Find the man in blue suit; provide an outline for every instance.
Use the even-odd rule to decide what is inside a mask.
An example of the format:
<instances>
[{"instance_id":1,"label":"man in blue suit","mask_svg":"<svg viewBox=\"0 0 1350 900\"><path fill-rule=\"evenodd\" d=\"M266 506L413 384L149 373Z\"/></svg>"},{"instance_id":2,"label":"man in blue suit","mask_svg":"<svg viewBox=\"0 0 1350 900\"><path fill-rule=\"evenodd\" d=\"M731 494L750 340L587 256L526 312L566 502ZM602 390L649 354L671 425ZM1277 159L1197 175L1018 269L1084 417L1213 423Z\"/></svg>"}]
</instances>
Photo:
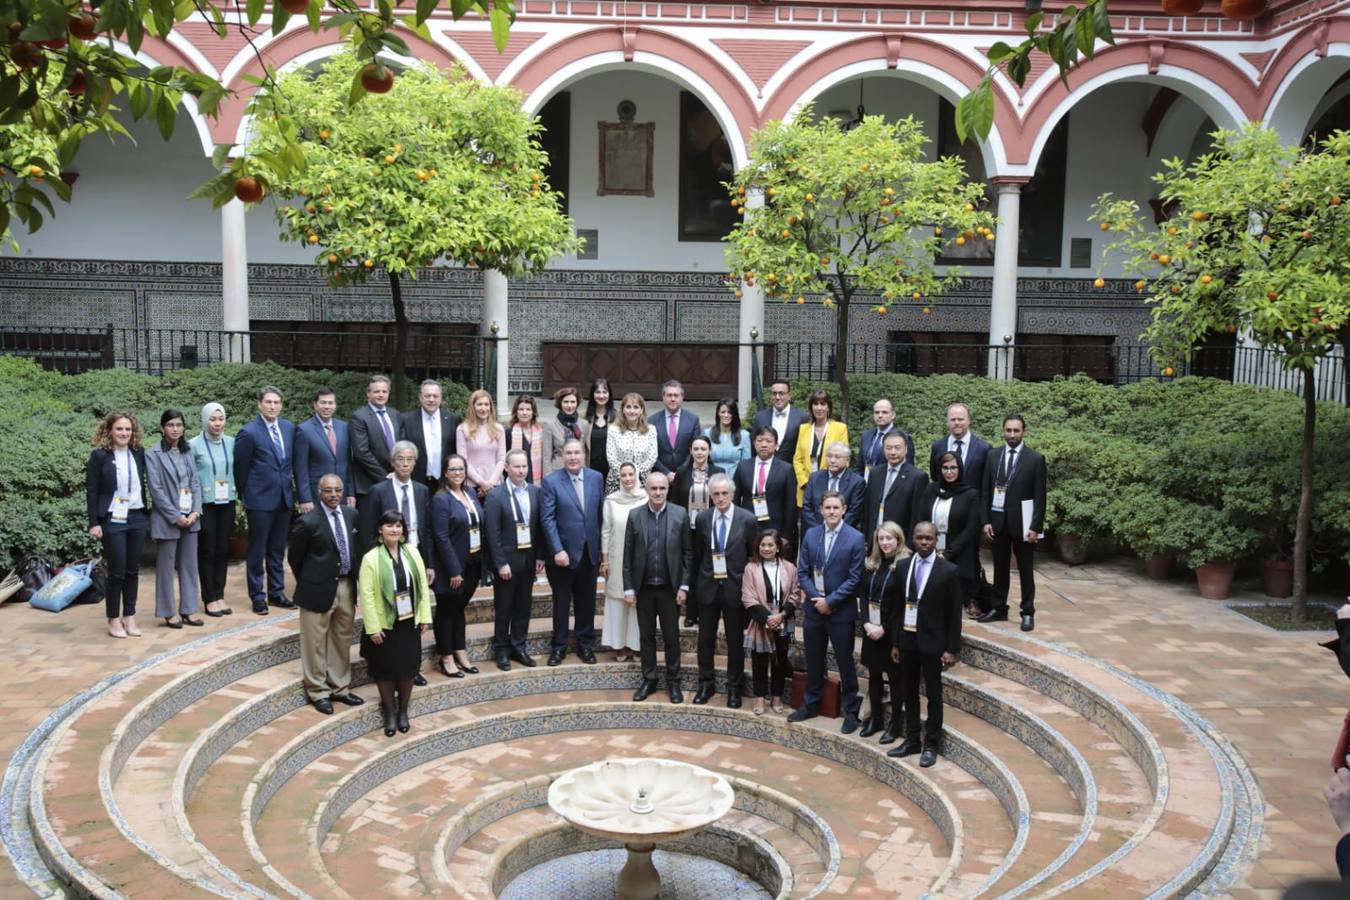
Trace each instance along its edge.
<instances>
[{"instance_id":1,"label":"man in blue suit","mask_svg":"<svg viewBox=\"0 0 1350 900\"><path fill-rule=\"evenodd\" d=\"M840 493L845 501L844 522L861 532L866 502L866 481L849 467L851 452L849 447L841 442L836 442L826 449L826 469L812 473L805 488L801 516L801 534L822 523L820 504L827 490Z\"/></svg>"},{"instance_id":2,"label":"man in blue suit","mask_svg":"<svg viewBox=\"0 0 1350 900\"><path fill-rule=\"evenodd\" d=\"M539 491L541 524L545 541L545 566L553 597L553 633L548 666L558 666L567 654L569 605L575 609L575 624L579 655L585 664L596 663L593 647L596 639L594 624L597 589L597 575L601 551L601 527L603 496L603 477L598 471L584 467L585 447L579 439L568 438L562 448L563 468L554 471L544 478Z\"/></svg>"},{"instance_id":3,"label":"man in blue suit","mask_svg":"<svg viewBox=\"0 0 1350 900\"><path fill-rule=\"evenodd\" d=\"M269 604L292 610L296 605L284 595L284 560L294 499L292 481L296 427L290 421L280 418L283 402L281 391L267 384L257 392L259 415L240 430L235 439L235 479L248 520L248 547L246 561L246 580L254 614L267 615ZM264 587L264 563L266 571L266 591Z\"/></svg>"},{"instance_id":4,"label":"man in blue suit","mask_svg":"<svg viewBox=\"0 0 1350 900\"><path fill-rule=\"evenodd\" d=\"M649 417L649 423L657 432L658 458L653 470L671 475L689 460L692 440L701 433L701 425L697 416L682 409L684 393L681 383L676 380L669 380L662 387L662 398L665 409Z\"/></svg>"},{"instance_id":5,"label":"man in blue suit","mask_svg":"<svg viewBox=\"0 0 1350 900\"><path fill-rule=\"evenodd\" d=\"M982 488L984 472L991 445L970 430L970 412L964 403L957 402L949 405L946 411L946 420L948 436L934 441L930 451L930 479L936 483L941 483L939 464L939 459L945 452L954 452L960 455L962 460L962 481L978 491Z\"/></svg>"},{"instance_id":6,"label":"man in blue suit","mask_svg":"<svg viewBox=\"0 0 1350 900\"><path fill-rule=\"evenodd\" d=\"M349 444L347 423L335 417L337 403L334 389L322 385L316 390L313 402L314 416L297 425L294 469L300 512L306 514L313 510L319 498L318 483L325 474L337 474L344 486L344 503L348 506L355 506L355 498L350 486L349 467Z\"/></svg>"},{"instance_id":7,"label":"man in blue suit","mask_svg":"<svg viewBox=\"0 0 1350 900\"><path fill-rule=\"evenodd\" d=\"M894 406L891 400L883 397L878 399L873 406L874 427L864 432L860 442L860 451L854 464L855 470L866 479L870 474L871 469L887 465L884 449L885 438L893 432L905 437L907 449L906 462L913 465L915 461L914 443L911 435L894 425L895 413Z\"/></svg>"},{"instance_id":8,"label":"man in blue suit","mask_svg":"<svg viewBox=\"0 0 1350 900\"><path fill-rule=\"evenodd\" d=\"M826 492L821 503L822 524L810 530L802 540L798 564L799 580L805 594L804 649L807 665L807 676L803 705L788 717L789 722L800 722L817 716L824 686L827 645L832 646L839 670L842 692L841 708L844 718L840 731L848 735L857 729L860 701L854 651L857 611L856 593L864 568L865 542L861 533L843 522L845 510L843 498L837 492Z\"/></svg>"}]
</instances>

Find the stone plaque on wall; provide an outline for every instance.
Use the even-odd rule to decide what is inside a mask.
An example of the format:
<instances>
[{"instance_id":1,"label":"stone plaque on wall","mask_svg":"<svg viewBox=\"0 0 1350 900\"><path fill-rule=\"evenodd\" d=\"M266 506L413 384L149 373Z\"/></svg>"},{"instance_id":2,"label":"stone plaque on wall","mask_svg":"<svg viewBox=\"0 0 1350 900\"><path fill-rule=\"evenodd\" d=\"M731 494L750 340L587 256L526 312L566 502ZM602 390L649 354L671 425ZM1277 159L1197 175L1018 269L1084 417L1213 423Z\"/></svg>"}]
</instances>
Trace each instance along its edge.
<instances>
[{"instance_id":1,"label":"stone plaque on wall","mask_svg":"<svg viewBox=\"0 0 1350 900\"><path fill-rule=\"evenodd\" d=\"M654 123L641 123L623 122L615 123L599 122L599 164L598 195L641 196L653 197L653 155Z\"/></svg>"}]
</instances>

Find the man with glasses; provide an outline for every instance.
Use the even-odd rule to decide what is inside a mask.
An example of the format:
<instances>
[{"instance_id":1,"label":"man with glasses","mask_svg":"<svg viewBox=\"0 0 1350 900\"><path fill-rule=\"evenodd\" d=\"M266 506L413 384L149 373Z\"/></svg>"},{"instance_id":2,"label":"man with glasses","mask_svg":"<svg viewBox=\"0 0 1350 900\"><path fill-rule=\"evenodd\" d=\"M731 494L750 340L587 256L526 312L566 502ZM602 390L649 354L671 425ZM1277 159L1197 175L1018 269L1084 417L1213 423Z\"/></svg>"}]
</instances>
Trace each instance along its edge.
<instances>
[{"instance_id":1,"label":"man with glasses","mask_svg":"<svg viewBox=\"0 0 1350 900\"><path fill-rule=\"evenodd\" d=\"M727 706L732 709L741 707L745 656L744 647L745 609L741 595L742 578L753 542L758 538L759 529L752 512L732 504L733 483L724 473L711 476L708 482L711 506L696 516L693 539L696 571L695 598L700 607L698 645L699 686L693 702L700 705L707 703L715 693L714 658L719 617L725 622L727 662Z\"/></svg>"},{"instance_id":2,"label":"man with glasses","mask_svg":"<svg viewBox=\"0 0 1350 900\"><path fill-rule=\"evenodd\" d=\"M526 648L534 582L545 566L539 555L543 541L538 486L526 482L530 461L525 451L513 450L506 455L507 481L489 492L484 509L484 530L493 571L495 661L500 670L509 671L513 660L527 667L534 667L536 663Z\"/></svg>"},{"instance_id":3,"label":"man with glasses","mask_svg":"<svg viewBox=\"0 0 1350 900\"><path fill-rule=\"evenodd\" d=\"M758 433L761 428L768 427L773 429L777 438L776 457L791 464L796 447L798 433L801 426L810 421L807 412L791 407L791 386L785 379L772 382L769 389L771 404L769 408L762 409L756 414L751 431L752 434Z\"/></svg>"}]
</instances>

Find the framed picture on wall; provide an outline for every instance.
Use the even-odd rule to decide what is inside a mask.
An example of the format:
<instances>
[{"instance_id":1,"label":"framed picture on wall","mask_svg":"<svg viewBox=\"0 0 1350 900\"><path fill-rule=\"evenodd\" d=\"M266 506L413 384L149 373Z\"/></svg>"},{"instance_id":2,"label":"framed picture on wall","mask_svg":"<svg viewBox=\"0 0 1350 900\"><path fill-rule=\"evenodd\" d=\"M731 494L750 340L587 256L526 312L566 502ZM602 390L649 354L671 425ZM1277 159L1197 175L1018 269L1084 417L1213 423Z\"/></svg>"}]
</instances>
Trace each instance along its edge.
<instances>
[{"instance_id":1,"label":"framed picture on wall","mask_svg":"<svg viewBox=\"0 0 1350 900\"><path fill-rule=\"evenodd\" d=\"M653 196L653 161L654 123L613 122L599 122L599 164L598 195Z\"/></svg>"}]
</instances>

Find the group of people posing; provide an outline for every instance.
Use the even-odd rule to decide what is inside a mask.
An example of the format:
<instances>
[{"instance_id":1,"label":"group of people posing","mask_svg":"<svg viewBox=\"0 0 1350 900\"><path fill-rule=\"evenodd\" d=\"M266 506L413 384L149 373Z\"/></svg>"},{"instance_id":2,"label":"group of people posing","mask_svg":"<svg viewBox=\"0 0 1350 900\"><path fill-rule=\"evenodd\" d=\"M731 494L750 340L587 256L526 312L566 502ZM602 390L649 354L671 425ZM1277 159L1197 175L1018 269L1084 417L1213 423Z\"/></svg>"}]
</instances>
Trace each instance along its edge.
<instances>
[{"instance_id":1,"label":"group of people posing","mask_svg":"<svg viewBox=\"0 0 1350 900\"><path fill-rule=\"evenodd\" d=\"M584 413L575 387L555 392L553 416L541 417L534 397L520 396L503 426L486 391L471 394L463 419L442 408L442 387L433 380L420 385L419 408L402 413L388 406L390 379L372 376L364 405L340 421L332 389L316 390L312 417L297 425L282 417L283 396L271 385L258 391L258 415L230 438L220 404L203 406L201 433L186 441L184 414L170 409L160 418L161 441L143 451L140 426L129 412L112 413L99 424L87 469L89 533L102 541L109 575L106 605L109 635L135 636L137 568L147 531L157 541L156 614L172 629L195 624L200 602L211 617L233 612L223 603L228 543L240 499L248 522L247 585L254 614L299 606L304 687L314 708L331 715L334 703L363 704L350 690L349 652L358 602L362 612L361 653L380 692L386 735L407 730L411 687L420 682L421 631L434 629L438 672L456 679L478 672L466 653L465 608L478 585L491 582L495 609L493 651L498 668L536 665L526 646L536 578L546 573L554 612L548 665L560 665L572 645L587 664L602 645L641 662L642 682L633 699L645 700L658 688L657 634L664 643L666 684L671 702L682 702L679 618L698 629L698 705L715 696L718 625L725 636L727 706L741 707L748 653L755 713L781 709L792 644L800 640L807 667L804 699L791 721L819 715L831 646L840 678L843 732L903 741L891 754L935 759L941 733L941 669L956 662L963 610L980 621L1006 620L1010 558L1018 559L1023 631L1034 628L1033 553L1045 508L1045 460L1023 443L1025 422L1008 415L998 449L971 433L969 411L959 402L947 408L947 436L932 443L928 474L915 466L913 441L895 425L892 402L878 399L856 459L827 392L811 394L808 412L792 408L789 384L776 381L750 429L743 428L735 400L723 399L706 431L674 381L662 386L663 409L649 416L643 397L631 392L616 402L603 379L591 384ZM853 648L860 624L873 715L862 724ZM993 544L994 581L986 584L978 557L982 532ZM921 743L918 698L921 675L928 695L928 723ZM595 618L600 577L605 580L603 630L597 634ZM883 722L884 683L891 691L891 719ZM294 577L293 599L284 592L287 558Z\"/></svg>"}]
</instances>

